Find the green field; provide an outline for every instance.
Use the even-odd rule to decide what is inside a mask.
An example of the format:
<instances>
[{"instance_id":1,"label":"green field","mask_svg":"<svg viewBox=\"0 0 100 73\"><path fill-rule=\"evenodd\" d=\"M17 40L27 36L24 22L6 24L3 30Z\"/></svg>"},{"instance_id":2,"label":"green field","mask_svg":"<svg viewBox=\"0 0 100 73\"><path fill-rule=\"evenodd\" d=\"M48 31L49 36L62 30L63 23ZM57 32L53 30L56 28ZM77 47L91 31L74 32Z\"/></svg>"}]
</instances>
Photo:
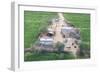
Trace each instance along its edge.
<instances>
[{"instance_id":1,"label":"green field","mask_svg":"<svg viewBox=\"0 0 100 73\"><path fill-rule=\"evenodd\" d=\"M42 61L46 60L44 61L49 60L61 60L70 59L74 59L75 57L70 53L69 53L61 52L63 53L59 52L38 52L40 53L34 52L27 52L25 55L24 60L27 61Z\"/></svg>"},{"instance_id":2,"label":"green field","mask_svg":"<svg viewBox=\"0 0 100 73\"><path fill-rule=\"evenodd\" d=\"M90 28L90 14L84 14L80 13L82 14L78 13L66 13L65 12L64 17L72 23L75 27L80 28Z\"/></svg>"},{"instance_id":3,"label":"green field","mask_svg":"<svg viewBox=\"0 0 100 73\"><path fill-rule=\"evenodd\" d=\"M33 11L35 12L31 11L24 11L24 48L30 48L31 46L31 44L35 43L37 41L39 33L48 26L48 24L49 20L50 20L55 17L57 17L57 13L49 12L39 12ZM81 39L83 43L82 46L81 45L83 51L84 47L86 48L84 49L89 49L90 51L90 15L88 14L72 13L64 13L64 15L65 19L66 19L72 23L76 28L80 28ZM44 53L46 54L40 53L39 54L32 52L27 52L29 53L25 53L24 58L25 61L29 61L42 60L54 60L61 59L61 58L64 59L72 59L72 58L74 59L72 55L69 55L64 53L58 54L60 53ZM83 55L80 57L78 58L83 58ZM63 57L59 58L61 57L59 56L63 55ZM90 52L89 50L88 53ZM83 53L84 55L84 52L82 52Z\"/></svg>"}]
</instances>

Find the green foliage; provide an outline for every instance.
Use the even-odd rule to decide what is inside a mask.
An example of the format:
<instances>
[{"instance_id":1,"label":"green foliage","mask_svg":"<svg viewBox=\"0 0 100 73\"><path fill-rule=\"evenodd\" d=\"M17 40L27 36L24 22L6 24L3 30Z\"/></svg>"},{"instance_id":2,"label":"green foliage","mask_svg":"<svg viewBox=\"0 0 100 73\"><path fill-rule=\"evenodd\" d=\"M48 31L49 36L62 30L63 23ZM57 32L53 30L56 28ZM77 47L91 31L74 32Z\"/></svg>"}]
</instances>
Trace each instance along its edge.
<instances>
[{"instance_id":1,"label":"green foliage","mask_svg":"<svg viewBox=\"0 0 100 73\"><path fill-rule=\"evenodd\" d=\"M49 52L45 51L47 52L42 51L42 52L37 53L39 52L30 52L32 53L27 55L27 57L25 54L25 56L24 60L27 61L39 61L52 60L60 60L71 59L75 59L75 58L72 54L64 52L59 52L61 53L57 52ZM24 53L26 54L27 54L28 53Z\"/></svg>"},{"instance_id":2,"label":"green foliage","mask_svg":"<svg viewBox=\"0 0 100 73\"><path fill-rule=\"evenodd\" d=\"M41 32L43 33L47 33L47 31L48 31L46 26L44 26L43 28L42 26Z\"/></svg>"},{"instance_id":3,"label":"green foliage","mask_svg":"<svg viewBox=\"0 0 100 73\"><path fill-rule=\"evenodd\" d=\"M90 45L86 43L81 43L80 46L80 56L79 54L80 58L90 58Z\"/></svg>"},{"instance_id":4,"label":"green foliage","mask_svg":"<svg viewBox=\"0 0 100 73\"><path fill-rule=\"evenodd\" d=\"M34 55L30 52L25 52L24 55L24 60L31 60L32 58L33 57L30 57Z\"/></svg>"},{"instance_id":5,"label":"green foliage","mask_svg":"<svg viewBox=\"0 0 100 73\"><path fill-rule=\"evenodd\" d=\"M90 42L90 29L81 29L80 32L81 40L84 42Z\"/></svg>"},{"instance_id":6,"label":"green foliage","mask_svg":"<svg viewBox=\"0 0 100 73\"><path fill-rule=\"evenodd\" d=\"M57 48L59 52L60 50L60 52L64 50L64 46L66 46L62 43L60 42L57 42L55 46L55 48Z\"/></svg>"}]
</instances>

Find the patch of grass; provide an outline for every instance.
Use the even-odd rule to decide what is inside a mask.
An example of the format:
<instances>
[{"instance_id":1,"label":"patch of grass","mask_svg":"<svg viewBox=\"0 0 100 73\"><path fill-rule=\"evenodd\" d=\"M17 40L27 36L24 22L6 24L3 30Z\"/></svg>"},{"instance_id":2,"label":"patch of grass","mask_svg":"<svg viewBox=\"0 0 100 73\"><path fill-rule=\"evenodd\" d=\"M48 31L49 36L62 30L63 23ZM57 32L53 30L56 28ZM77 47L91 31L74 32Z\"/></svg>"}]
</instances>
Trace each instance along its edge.
<instances>
[{"instance_id":1,"label":"patch of grass","mask_svg":"<svg viewBox=\"0 0 100 73\"><path fill-rule=\"evenodd\" d=\"M72 54L63 52L58 53L60 52L48 52L44 53L42 52L38 53L34 52L31 52L31 54L25 55L24 58L25 61L38 61L51 60L59 60L70 59L74 59L75 58ZM26 52L25 54L27 54Z\"/></svg>"},{"instance_id":2,"label":"patch of grass","mask_svg":"<svg viewBox=\"0 0 100 73\"><path fill-rule=\"evenodd\" d=\"M64 13L64 17L69 21L77 28L90 28L90 14L86 14L78 13Z\"/></svg>"},{"instance_id":3,"label":"patch of grass","mask_svg":"<svg viewBox=\"0 0 100 73\"><path fill-rule=\"evenodd\" d=\"M84 42L90 42L90 29L81 29L80 32L81 40Z\"/></svg>"}]
</instances>

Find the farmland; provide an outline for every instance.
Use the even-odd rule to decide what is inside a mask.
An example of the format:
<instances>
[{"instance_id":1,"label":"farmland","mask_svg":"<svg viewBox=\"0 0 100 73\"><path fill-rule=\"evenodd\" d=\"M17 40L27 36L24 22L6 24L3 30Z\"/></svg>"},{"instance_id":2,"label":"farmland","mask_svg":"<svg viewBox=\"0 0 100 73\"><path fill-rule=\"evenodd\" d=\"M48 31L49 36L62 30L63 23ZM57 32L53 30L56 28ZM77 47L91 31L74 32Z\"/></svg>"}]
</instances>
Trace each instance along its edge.
<instances>
[{"instance_id":1,"label":"farmland","mask_svg":"<svg viewBox=\"0 0 100 73\"><path fill-rule=\"evenodd\" d=\"M37 41L38 37L38 36L41 32L41 30L42 32L44 28L45 29L48 25L49 20L51 20L53 18L57 17L57 13L53 12L41 12L33 11L35 12L31 11L24 11L24 48L30 48L32 44L33 44ZM88 14L72 13L64 13L64 15L65 19L71 22L75 27L80 29L80 32L81 40L83 43L81 44L82 50L83 51L84 51L84 47L86 50L88 55L89 53L90 55L89 51L90 53L89 49L90 51L90 15ZM73 55L72 55L69 53L61 52L63 53L55 52L39 52L41 53L35 52L28 52L24 54L24 60L27 61L33 61L48 60L57 60L61 59L59 60L64 59L74 59ZM82 55L85 53L84 52L83 53L82 51L81 57L78 58L87 58ZM86 57L88 58L90 57Z\"/></svg>"}]
</instances>

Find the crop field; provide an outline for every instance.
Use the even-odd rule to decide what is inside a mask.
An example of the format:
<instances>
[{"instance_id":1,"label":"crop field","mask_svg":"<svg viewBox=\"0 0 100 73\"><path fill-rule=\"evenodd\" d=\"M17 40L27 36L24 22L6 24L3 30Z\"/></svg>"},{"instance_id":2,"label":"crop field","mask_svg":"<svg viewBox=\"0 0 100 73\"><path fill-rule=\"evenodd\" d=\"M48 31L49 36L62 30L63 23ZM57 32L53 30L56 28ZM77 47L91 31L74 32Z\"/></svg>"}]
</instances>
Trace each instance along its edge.
<instances>
[{"instance_id":1,"label":"crop field","mask_svg":"<svg viewBox=\"0 0 100 73\"><path fill-rule=\"evenodd\" d=\"M24 49L29 48L30 48L32 44L33 44L37 41L38 37L38 36L44 28L45 29L48 25L49 20L50 20L55 17L57 17L57 13L53 12L45 12L29 11L24 11ZM83 58L89 58L90 56L90 14L74 13L64 13L64 15L65 19L71 22L75 27L80 29L80 33L81 39L82 42L80 46L82 49L81 48L81 53L79 57L78 58L78 59ZM71 59L75 59L72 54L63 52L62 53L56 52L39 52L41 53L33 52L25 52L24 55L24 60L27 61L34 61L49 60L56 60ZM85 57L84 54L84 53L86 53Z\"/></svg>"}]
</instances>

